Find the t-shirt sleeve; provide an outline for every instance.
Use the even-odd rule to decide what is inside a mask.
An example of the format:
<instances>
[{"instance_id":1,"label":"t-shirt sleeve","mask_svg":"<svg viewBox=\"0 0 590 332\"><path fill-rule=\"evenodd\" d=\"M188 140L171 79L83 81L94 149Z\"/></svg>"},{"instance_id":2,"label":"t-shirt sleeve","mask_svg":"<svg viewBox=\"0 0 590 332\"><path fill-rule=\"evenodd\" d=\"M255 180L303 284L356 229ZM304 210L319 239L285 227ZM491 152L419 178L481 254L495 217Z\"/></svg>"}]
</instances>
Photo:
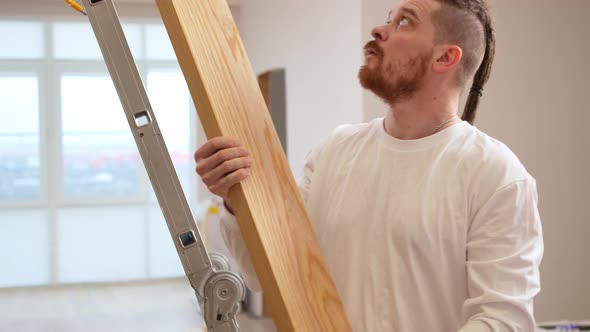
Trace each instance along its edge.
<instances>
[{"instance_id":1,"label":"t-shirt sleeve","mask_svg":"<svg viewBox=\"0 0 590 332\"><path fill-rule=\"evenodd\" d=\"M535 331L535 323L533 312L533 299L540 289L539 266L543 253L542 228L537 206L538 199L535 179L529 178L511 183L496 191L475 214L468 232L466 269L468 280L468 290L469 298L464 302L463 310L467 323L459 332Z\"/></svg>"},{"instance_id":2,"label":"t-shirt sleeve","mask_svg":"<svg viewBox=\"0 0 590 332\"><path fill-rule=\"evenodd\" d=\"M326 143L321 143L310 150L306 156L304 162L303 173L297 182L298 189L303 201L304 205L307 205L307 201L309 196L309 192L311 188L312 179L315 171L318 160L319 154Z\"/></svg>"}]
</instances>

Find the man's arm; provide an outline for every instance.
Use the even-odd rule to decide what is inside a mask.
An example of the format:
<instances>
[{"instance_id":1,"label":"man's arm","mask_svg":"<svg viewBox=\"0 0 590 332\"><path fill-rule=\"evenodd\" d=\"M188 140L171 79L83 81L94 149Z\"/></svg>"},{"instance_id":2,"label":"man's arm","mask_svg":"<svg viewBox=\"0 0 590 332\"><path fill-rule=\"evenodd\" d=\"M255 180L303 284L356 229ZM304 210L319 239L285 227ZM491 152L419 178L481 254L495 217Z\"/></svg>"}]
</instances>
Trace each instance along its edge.
<instances>
[{"instance_id":1,"label":"man's arm","mask_svg":"<svg viewBox=\"0 0 590 332\"><path fill-rule=\"evenodd\" d=\"M542 227L537 207L538 199L535 181L531 178L514 182L496 191L476 213L469 228L467 242L467 258L466 267L469 297L462 306L467 323L459 332L498 332L535 331L535 320L533 314L533 299L540 289L539 266L543 253Z\"/></svg>"}]
</instances>

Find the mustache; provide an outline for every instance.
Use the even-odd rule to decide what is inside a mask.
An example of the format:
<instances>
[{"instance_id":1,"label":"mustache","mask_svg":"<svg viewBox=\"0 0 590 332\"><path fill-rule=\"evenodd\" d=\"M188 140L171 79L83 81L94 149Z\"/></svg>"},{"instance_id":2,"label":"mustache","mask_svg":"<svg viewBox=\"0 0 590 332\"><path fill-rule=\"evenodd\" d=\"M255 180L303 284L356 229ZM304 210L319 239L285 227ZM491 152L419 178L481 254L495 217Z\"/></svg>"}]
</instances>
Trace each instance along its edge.
<instances>
[{"instance_id":1,"label":"mustache","mask_svg":"<svg viewBox=\"0 0 590 332\"><path fill-rule=\"evenodd\" d=\"M366 54L369 50L376 54L378 57L382 57L384 53L383 49L380 46L375 40L370 40L372 41L367 42L365 46L364 47L364 51Z\"/></svg>"}]
</instances>

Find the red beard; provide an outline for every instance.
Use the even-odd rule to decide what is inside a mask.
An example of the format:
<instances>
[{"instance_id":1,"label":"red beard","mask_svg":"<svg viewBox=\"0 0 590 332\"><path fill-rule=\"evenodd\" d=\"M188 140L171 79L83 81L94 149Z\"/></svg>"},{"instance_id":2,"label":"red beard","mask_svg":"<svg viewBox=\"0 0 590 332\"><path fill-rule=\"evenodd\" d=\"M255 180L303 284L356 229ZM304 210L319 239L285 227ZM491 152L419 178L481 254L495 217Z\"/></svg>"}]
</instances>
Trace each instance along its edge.
<instances>
[{"instance_id":1,"label":"red beard","mask_svg":"<svg viewBox=\"0 0 590 332\"><path fill-rule=\"evenodd\" d=\"M372 53L375 59L368 61L378 61L377 66L372 66L367 63L360 68L358 76L360 82L363 87L371 91L391 106L401 101L406 100L413 96L423 85L432 51L426 54L420 55L413 58L403 65L399 63L391 63L384 64L384 52L375 40L368 42L365 46L365 54Z\"/></svg>"}]
</instances>

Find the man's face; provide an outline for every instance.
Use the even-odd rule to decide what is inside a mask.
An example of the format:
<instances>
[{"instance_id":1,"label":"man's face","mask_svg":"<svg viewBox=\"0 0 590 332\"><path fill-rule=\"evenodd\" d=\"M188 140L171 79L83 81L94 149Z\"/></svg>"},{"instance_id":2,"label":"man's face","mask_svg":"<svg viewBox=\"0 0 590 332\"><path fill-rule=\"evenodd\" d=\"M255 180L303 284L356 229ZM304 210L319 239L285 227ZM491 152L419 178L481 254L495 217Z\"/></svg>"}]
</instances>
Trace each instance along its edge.
<instances>
[{"instance_id":1,"label":"man's face","mask_svg":"<svg viewBox=\"0 0 590 332\"><path fill-rule=\"evenodd\" d=\"M373 29L372 34L374 39L365 45L365 63L359 71L359 79L363 87L372 91L391 105L403 100L410 98L422 87L429 76L430 70L432 64L434 28L431 19L431 13L440 6L435 0L405 0L400 6L389 13L387 24Z\"/></svg>"}]
</instances>

